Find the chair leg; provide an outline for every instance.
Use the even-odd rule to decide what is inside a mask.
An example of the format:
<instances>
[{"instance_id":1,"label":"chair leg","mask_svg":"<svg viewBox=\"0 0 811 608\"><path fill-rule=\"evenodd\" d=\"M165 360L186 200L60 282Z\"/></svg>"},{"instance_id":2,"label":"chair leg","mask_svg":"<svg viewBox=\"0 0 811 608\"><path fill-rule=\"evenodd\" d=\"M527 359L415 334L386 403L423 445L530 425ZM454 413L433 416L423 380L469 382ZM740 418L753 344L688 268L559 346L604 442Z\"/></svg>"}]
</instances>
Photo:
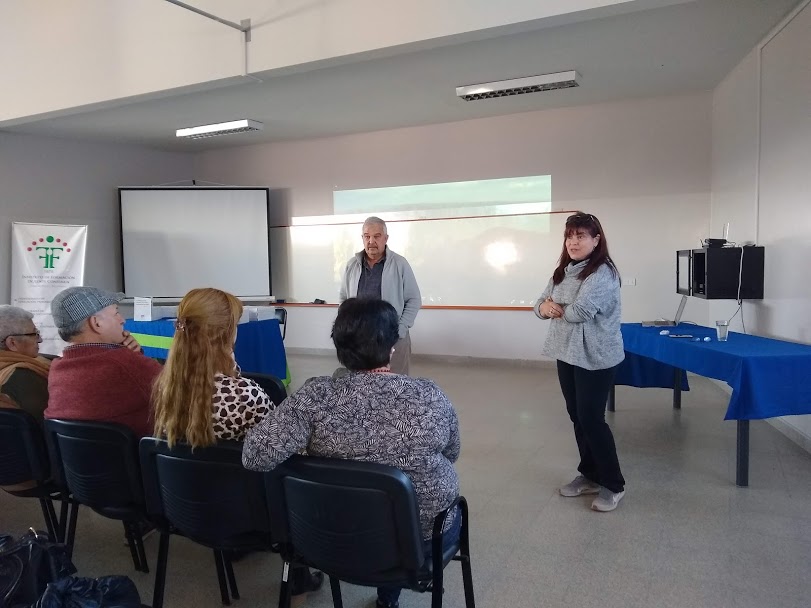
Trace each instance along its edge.
<instances>
[{"instance_id":1,"label":"chair leg","mask_svg":"<svg viewBox=\"0 0 811 608\"><path fill-rule=\"evenodd\" d=\"M292 585L289 580L290 572L290 563L286 561L283 561L282 577L280 585L279 604L279 608L290 608L291 602Z\"/></svg>"},{"instance_id":2,"label":"chair leg","mask_svg":"<svg viewBox=\"0 0 811 608\"><path fill-rule=\"evenodd\" d=\"M136 543L136 536L137 532L133 530L135 526L133 522L123 521L123 524L125 535L130 552L134 567L137 571L141 571L141 565Z\"/></svg>"},{"instance_id":3,"label":"chair leg","mask_svg":"<svg viewBox=\"0 0 811 608\"><path fill-rule=\"evenodd\" d=\"M460 556L460 560L461 564L466 608L475 608L475 603L472 579L472 574L470 557L469 554Z\"/></svg>"},{"instance_id":4,"label":"chair leg","mask_svg":"<svg viewBox=\"0 0 811 608\"><path fill-rule=\"evenodd\" d=\"M158 558L156 568L155 581L153 595L152 608L163 608L163 604L167 565L168 559L169 541L170 533L162 531L160 535Z\"/></svg>"},{"instance_id":5,"label":"chair leg","mask_svg":"<svg viewBox=\"0 0 811 608\"><path fill-rule=\"evenodd\" d=\"M40 498L39 500L48 534L53 542L59 542L59 523L56 517L53 505L50 499Z\"/></svg>"},{"instance_id":6,"label":"chair leg","mask_svg":"<svg viewBox=\"0 0 811 608\"><path fill-rule=\"evenodd\" d=\"M228 552L223 551L222 554L231 597L234 599L240 599L232 563Z\"/></svg>"},{"instance_id":7,"label":"chair leg","mask_svg":"<svg viewBox=\"0 0 811 608\"><path fill-rule=\"evenodd\" d=\"M123 522L128 545L129 545L134 565L136 570L145 573L149 573L148 563L147 562L143 542L143 536L139 522L135 521Z\"/></svg>"},{"instance_id":8,"label":"chair leg","mask_svg":"<svg viewBox=\"0 0 811 608\"><path fill-rule=\"evenodd\" d=\"M443 598L444 572L441 567L437 570L435 569L433 574L432 591L432 602L431 604L432 608L442 608Z\"/></svg>"},{"instance_id":9,"label":"chair leg","mask_svg":"<svg viewBox=\"0 0 811 608\"><path fill-rule=\"evenodd\" d=\"M52 499L46 499L46 507L48 511L54 530L53 530L56 535L56 539L59 543L58 535L60 534L60 522L56 514Z\"/></svg>"},{"instance_id":10,"label":"chair leg","mask_svg":"<svg viewBox=\"0 0 811 608\"><path fill-rule=\"evenodd\" d=\"M337 578L330 576L329 578L333 601L334 608L343 608L341 591L340 586L340 582Z\"/></svg>"},{"instance_id":11,"label":"chair leg","mask_svg":"<svg viewBox=\"0 0 811 608\"><path fill-rule=\"evenodd\" d=\"M144 573L149 573L149 569L143 542L143 536L140 525L136 523L133 526L133 536L136 541L139 560L141 565L140 571Z\"/></svg>"},{"instance_id":12,"label":"chair leg","mask_svg":"<svg viewBox=\"0 0 811 608\"><path fill-rule=\"evenodd\" d=\"M74 548L76 528L77 526L78 511L80 506L78 502L74 502L71 507L69 521L67 526L65 543L68 549L68 555L71 559Z\"/></svg>"},{"instance_id":13,"label":"chair leg","mask_svg":"<svg viewBox=\"0 0 811 608\"><path fill-rule=\"evenodd\" d=\"M473 586L469 537L469 514L467 501L460 502L461 511L460 515L463 517L460 538L460 551L458 557L461 563L466 608L475 608L475 602Z\"/></svg>"},{"instance_id":14,"label":"chair leg","mask_svg":"<svg viewBox=\"0 0 811 608\"><path fill-rule=\"evenodd\" d=\"M230 606L230 596L228 591L224 569L222 552L217 549L213 550L217 575L221 596L222 605Z\"/></svg>"},{"instance_id":15,"label":"chair leg","mask_svg":"<svg viewBox=\"0 0 811 608\"><path fill-rule=\"evenodd\" d=\"M58 537L58 542L64 543L66 539L70 502L69 497L65 494L61 494L59 499L61 503L59 520Z\"/></svg>"}]
</instances>

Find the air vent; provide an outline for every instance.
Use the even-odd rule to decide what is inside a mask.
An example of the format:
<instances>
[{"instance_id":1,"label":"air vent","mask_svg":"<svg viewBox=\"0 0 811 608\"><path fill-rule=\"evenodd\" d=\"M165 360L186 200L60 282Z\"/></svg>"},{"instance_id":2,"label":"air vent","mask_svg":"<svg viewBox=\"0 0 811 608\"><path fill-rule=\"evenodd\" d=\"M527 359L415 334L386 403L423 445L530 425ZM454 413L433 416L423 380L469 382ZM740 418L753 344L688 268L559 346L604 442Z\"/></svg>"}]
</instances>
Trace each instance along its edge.
<instances>
[{"instance_id":1,"label":"air vent","mask_svg":"<svg viewBox=\"0 0 811 608\"><path fill-rule=\"evenodd\" d=\"M574 70L564 72L471 85L456 87L456 95L467 101L513 96L545 91L575 87L579 87L579 74Z\"/></svg>"},{"instance_id":2,"label":"air vent","mask_svg":"<svg viewBox=\"0 0 811 608\"><path fill-rule=\"evenodd\" d=\"M258 121L247 119L243 119L235 121L178 129L175 134L177 138L197 139L253 131L262 131L264 124Z\"/></svg>"}]
</instances>

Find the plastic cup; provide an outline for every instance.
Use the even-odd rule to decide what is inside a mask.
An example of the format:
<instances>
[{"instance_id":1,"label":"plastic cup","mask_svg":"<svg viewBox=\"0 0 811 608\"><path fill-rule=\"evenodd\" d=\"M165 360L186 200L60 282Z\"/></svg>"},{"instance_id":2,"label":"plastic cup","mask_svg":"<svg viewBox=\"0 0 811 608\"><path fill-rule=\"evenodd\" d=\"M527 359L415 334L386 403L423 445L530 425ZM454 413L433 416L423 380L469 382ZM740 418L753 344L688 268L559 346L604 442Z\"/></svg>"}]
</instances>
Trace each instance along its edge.
<instances>
[{"instance_id":1,"label":"plastic cup","mask_svg":"<svg viewBox=\"0 0 811 608\"><path fill-rule=\"evenodd\" d=\"M728 330L729 322L725 320L716 320L717 341L723 342L727 341L728 335Z\"/></svg>"}]
</instances>

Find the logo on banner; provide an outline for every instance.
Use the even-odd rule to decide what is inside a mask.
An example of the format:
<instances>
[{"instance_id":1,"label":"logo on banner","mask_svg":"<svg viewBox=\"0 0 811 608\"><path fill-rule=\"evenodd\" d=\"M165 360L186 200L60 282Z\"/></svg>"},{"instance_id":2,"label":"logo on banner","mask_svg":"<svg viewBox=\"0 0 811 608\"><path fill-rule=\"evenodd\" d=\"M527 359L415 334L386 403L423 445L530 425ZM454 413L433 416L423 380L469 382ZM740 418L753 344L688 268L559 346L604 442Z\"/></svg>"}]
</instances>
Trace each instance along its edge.
<instances>
[{"instance_id":1,"label":"logo on banner","mask_svg":"<svg viewBox=\"0 0 811 608\"><path fill-rule=\"evenodd\" d=\"M67 242L51 235L39 238L31 242L31 245L27 247L27 251L34 252L43 263L43 269L54 269L57 261L61 259L61 255L67 253L71 252Z\"/></svg>"}]
</instances>

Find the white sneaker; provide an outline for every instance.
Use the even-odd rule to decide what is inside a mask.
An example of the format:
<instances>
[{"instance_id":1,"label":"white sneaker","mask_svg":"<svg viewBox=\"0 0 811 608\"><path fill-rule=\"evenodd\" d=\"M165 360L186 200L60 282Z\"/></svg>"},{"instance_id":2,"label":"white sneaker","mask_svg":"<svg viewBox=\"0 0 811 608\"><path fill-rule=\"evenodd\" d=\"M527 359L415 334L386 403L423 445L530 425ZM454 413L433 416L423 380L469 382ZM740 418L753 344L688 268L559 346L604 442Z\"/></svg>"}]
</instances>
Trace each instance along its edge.
<instances>
[{"instance_id":1,"label":"white sneaker","mask_svg":"<svg viewBox=\"0 0 811 608\"><path fill-rule=\"evenodd\" d=\"M625 494L624 490L618 493L614 493L604 487L600 487L599 494L592 503L591 508L596 511L603 512L610 512L617 508L618 504Z\"/></svg>"},{"instance_id":2,"label":"white sneaker","mask_svg":"<svg viewBox=\"0 0 811 608\"><path fill-rule=\"evenodd\" d=\"M565 497L574 497L587 494L596 494L600 491L601 486L589 480L580 474L571 482L559 488L559 493Z\"/></svg>"}]
</instances>

